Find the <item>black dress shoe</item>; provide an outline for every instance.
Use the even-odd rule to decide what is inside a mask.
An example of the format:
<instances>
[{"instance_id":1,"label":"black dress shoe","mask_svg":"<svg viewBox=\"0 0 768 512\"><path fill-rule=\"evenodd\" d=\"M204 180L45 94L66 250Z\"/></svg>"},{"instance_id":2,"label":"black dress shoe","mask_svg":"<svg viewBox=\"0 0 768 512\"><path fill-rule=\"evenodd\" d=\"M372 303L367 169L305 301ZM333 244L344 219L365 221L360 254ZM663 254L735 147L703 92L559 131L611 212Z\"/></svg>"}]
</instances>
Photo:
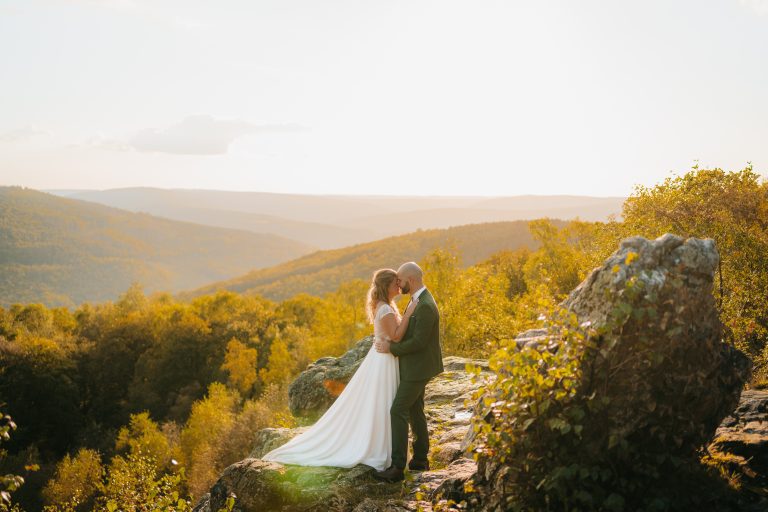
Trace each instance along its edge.
<instances>
[{"instance_id":1,"label":"black dress shoe","mask_svg":"<svg viewBox=\"0 0 768 512\"><path fill-rule=\"evenodd\" d=\"M429 471L429 462L425 460L426 461L421 461L413 459L408 463L409 470L416 471Z\"/></svg>"},{"instance_id":2,"label":"black dress shoe","mask_svg":"<svg viewBox=\"0 0 768 512\"><path fill-rule=\"evenodd\" d=\"M377 471L373 473L374 478L392 483L404 480L404 472L403 468L399 468L393 465L383 471Z\"/></svg>"}]
</instances>

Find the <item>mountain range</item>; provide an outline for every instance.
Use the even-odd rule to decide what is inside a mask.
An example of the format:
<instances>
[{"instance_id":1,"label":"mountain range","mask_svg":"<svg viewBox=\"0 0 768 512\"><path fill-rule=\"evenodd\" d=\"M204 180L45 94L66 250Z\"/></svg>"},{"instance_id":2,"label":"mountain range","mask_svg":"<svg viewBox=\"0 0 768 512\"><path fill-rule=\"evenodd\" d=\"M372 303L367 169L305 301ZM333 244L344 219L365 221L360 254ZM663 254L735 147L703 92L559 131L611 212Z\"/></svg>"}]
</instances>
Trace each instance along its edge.
<instances>
[{"instance_id":1,"label":"mountain range","mask_svg":"<svg viewBox=\"0 0 768 512\"><path fill-rule=\"evenodd\" d=\"M598 221L606 220L610 215L620 215L623 197L553 196L469 197L410 196L355 196L309 195L203 190L142 188L123 188L98 191L51 191L75 199L88 201L136 212L143 212L167 218L212 226L239 229L282 236L321 249L334 249L408 233L421 229L445 228L475 223L553 218Z\"/></svg>"},{"instance_id":2,"label":"mountain range","mask_svg":"<svg viewBox=\"0 0 768 512\"><path fill-rule=\"evenodd\" d=\"M547 217L603 220L620 212L622 199L572 196L457 197L322 196L223 191L138 188L104 190L53 190L46 192L19 187L0 187L0 305L5 307L13 303L42 302L49 306L75 306L85 302L113 301L134 282L142 284L146 292L167 291L188 298L222 289L258 294L278 300L303 292L321 295L354 278L368 279L374 269L420 259L437 247L452 248L468 266L500 250L535 246L524 219Z\"/></svg>"},{"instance_id":3,"label":"mountain range","mask_svg":"<svg viewBox=\"0 0 768 512\"><path fill-rule=\"evenodd\" d=\"M159 290L176 291L188 289L295 258L313 250L310 246L279 236L240 230L218 228L160 218L143 213L137 213L18 187L0 187L0 305L6 306L12 303L42 302L50 306L73 306L86 301L101 301L114 299L134 282L140 282L148 292Z\"/></svg>"}]
</instances>

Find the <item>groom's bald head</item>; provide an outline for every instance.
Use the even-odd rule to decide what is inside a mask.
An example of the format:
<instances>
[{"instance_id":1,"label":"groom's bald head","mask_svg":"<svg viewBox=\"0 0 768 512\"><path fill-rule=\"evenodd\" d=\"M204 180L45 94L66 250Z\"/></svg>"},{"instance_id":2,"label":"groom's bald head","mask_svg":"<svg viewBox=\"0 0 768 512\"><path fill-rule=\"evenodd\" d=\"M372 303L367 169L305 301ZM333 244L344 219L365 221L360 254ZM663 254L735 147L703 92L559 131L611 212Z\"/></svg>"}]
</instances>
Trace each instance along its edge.
<instances>
[{"instance_id":1,"label":"groom's bald head","mask_svg":"<svg viewBox=\"0 0 768 512\"><path fill-rule=\"evenodd\" d=\"M421 268L414 262L407 262L400 266L397 272L398 276L402 278L413 277L423 278L423 272Z\"/></svg>"},{"instance_id":2,"label":"groom's bald head","mask_svg":"<svg viewBox=\"0 0 768 512\"><path fill-rule=\"evenodd\" d=\"M423 270L414 262L407 262L400 266L397 272L397 275L400 288L403 293L411 293L420 289L423 285Z\"/></svg>"}]
</instances>

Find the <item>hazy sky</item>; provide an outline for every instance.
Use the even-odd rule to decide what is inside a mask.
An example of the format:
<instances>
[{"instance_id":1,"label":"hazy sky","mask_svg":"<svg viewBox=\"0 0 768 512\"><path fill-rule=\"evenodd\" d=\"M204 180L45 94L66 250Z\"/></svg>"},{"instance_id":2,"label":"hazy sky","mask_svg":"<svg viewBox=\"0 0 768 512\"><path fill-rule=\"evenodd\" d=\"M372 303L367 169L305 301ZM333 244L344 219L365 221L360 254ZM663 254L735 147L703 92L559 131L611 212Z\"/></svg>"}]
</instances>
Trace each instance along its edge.
<instances>
[{"instance_id":1,"label":"hazy sky","mask_svg":"<svg viewBox=\"0 0 768 512\"><path fill-rule=\"evenodd\" d=\"M693 163L741 170L749 160L763 176L768 168L768 0L518 1L452 0L221 0L0 0L0 185L22 185L43 189L145 186L313 193L474 195L557 194L628 195L634 183L653 184L674 172L685 172Z\"/></svg>"}]
</instances>

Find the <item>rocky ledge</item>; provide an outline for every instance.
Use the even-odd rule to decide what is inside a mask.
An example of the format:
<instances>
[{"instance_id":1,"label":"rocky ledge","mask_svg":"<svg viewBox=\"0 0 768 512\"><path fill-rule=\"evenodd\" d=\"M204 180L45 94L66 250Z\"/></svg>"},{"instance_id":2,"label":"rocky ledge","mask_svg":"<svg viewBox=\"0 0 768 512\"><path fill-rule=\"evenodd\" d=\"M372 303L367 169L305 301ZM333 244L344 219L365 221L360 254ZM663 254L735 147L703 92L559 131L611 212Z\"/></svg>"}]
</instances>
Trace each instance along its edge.
<instances>
[{"instance_id":1,"label":"rocky ledge","mask_svg":"<svg viewBox=\"0 0 768 512\"><path fill-rule=\"evenodd\" d=\"M409 474L403 484L387 484L376 481L370 476L371 468L363 465L350 469L288 466L259 460L259 456L286 441L304 429L265 429L259 433L251 456L227 468L220 479L195 507L194 511L218 511L231 493L237 497L235 510L246 512L254 511L309 512L333 510L363 512L409 512L433 510L433 503L445 500L461 501L464 495L464 485L476 472L476 463L461 451L461 443L469 421L464 401L477 387L468 374L459 367L469 361L458 358L445 358L452 367L428 386L427 405L433 449L431 456L434 467L431 471ZM707 451L721 464L725 464L742 487L755 496L746 510L759 510L766 503L759 498L768 488L768 391L749 390L742 393L738 407L720 426ZM481 366L488 375L485 361L470 361Z\"/></svg>"},{"instance_id":2,"label":"rocky ledge","mask_svg":"<svg viewBox=\"0 0 768 512\"><path fill-rule=\"evenodd\" d=\"M637 443L635 453L698 457L701 447L708 444L709 461L728 474L730 486L742 490L739 510L768 510L768 391L741 391L749 369L749 360L731 346L722 343L721 328L712 295L712 284L718 257L713 241L664 236L652 241L637 237L624 240L618 250L573 291L564 304L583 325L603 326L592 349L577 353L584 377L577 388L581 396L594 397L599 390L611 405L594 425L584 425L584 443L590 442L588 454L604 454L606 433L618 433L628 443ZM483 421L490 421L481 401L470 400L484 377L493 378L486 362L450 357L445 359L446 372L428 384L425 401L431 439L431 471L408 473L403 483L387 484L373 480L370 467L361 465L351 469L298 467L262 461L258 457L296 435L301 430L271 429L260 431L250 457L228 467L216 483L195 507L195 511L217 512L231 494L236 496L235 509L244 512L341 510L362 512L434 510L442 500L466 501L472 510L495 511L509 509L510 489L515 489L511 464L479 458L479 467L466 451L472 436L469 427L475 406ZM340 358L324 358L311 365L290 387L290 408L296 414L310 418L321 414L342 391L371 345L367 337ZM561 340L545 331L528 331L515 339L517 348L559 351ZM477 381L464 367L471 363L483 369ZM609 375L610 386L595 387L599 375ZM535 447L546 457L546 445ZM652 360L641 354L656 354Z\"/></svg>"},{"instance_id":3,"label":"rocky ledge","mask_svg":"<svg viewBox=\"0 0 768 512\"><path fill-rule=\"evenodd\" d=\"M477 465L462 445L469 429L473 394L484 378L492 377L486 361L447 356L444 360L445 372L429 382L425 395L425 412L429 425L431 446L430 455L431 471L407 473L404 483L390 484L377 481L371 477L372 468L362 464L350 469L323 467L300 467L259 460L262 455L286 442L306 429L269 428L258 432L250 457L228 467L217 482L195 507L196 512L214 512L223 507L229 495L236 495L236 509L244 512L341 510L372 511L431 511L433 502L440 497L449 498L463 491L463 483L475 473ZM292 400L297 410L321 410L306 405L333 403L321 393L332 393L343 387L355 372L345 371L339 359L356 369L370 346L370 339L365 338L341 358L324 358L311 365L293 384L294 393ZM336 386L309 386L309 382L317 382L332 374L337 382ZM480 375L476 378L466 370L468 364L480 368Z\"/></svg>"},{"instance_id":4,"label":"rocky ledge","mask_svg":"<svg viewBox=\"0 0 768 512\"><path fill-rule=\"evenodd\" d=\"M735 480L736 485L748 491L768 497L768 390L747 390L742 393L739 404L730 416L726 417L717 430L714 439L707 450L714 461L726 467Z\"/></svg>"}]
</instances>

